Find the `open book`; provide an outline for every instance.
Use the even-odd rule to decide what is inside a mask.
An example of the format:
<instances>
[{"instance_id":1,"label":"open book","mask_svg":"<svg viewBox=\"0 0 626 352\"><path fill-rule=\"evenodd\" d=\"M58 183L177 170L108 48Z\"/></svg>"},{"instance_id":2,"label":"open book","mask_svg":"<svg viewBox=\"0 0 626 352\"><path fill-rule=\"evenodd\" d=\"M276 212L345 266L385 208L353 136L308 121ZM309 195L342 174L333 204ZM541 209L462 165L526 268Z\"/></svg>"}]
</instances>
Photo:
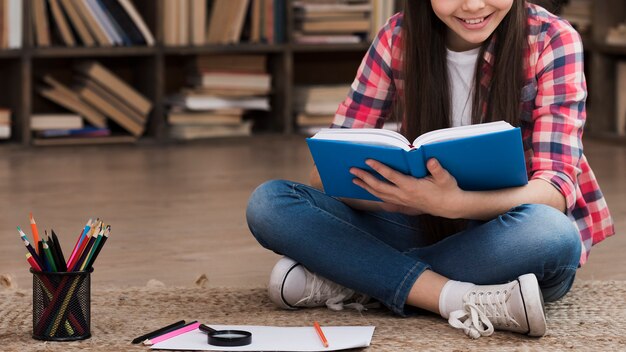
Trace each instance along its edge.
<instances>
[{"instance_id":1,"label":"open book","mask_svg":"<svg viewBox=\"0 0 626 352\"><path fill-rule=\"evenodd\" d=\"M463 190L490 190L524 185L528 182L520 130L503 121L487 123L447 128L429 132L417 137L412 143L399 133L381 129L324 129L306 140L322 181L326 193L332 196L373 200L379 199L352 183L354 176L349 173L350 167L356 167L376 173L364 163L368 159L375 159L403 173L419 178L427 176L426 161L435 157L447 171L453 175Z\"/></svg>"}]
</instances>

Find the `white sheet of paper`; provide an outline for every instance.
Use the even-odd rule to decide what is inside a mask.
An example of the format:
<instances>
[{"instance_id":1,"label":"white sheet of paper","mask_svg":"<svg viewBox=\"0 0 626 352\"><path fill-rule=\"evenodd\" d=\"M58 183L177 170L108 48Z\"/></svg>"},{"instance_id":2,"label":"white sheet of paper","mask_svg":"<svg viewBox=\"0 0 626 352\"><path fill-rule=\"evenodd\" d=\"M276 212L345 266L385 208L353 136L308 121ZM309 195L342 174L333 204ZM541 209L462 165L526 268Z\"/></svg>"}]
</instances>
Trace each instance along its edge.
<instances>
[{"instance_id":1,"label":"white sheet of paper","mask_svg":"<svg viewBox=\"0 0 626 352\"><path fill-rule=\"evenodd\" d=\"M176 350L234 351L333 351L354 348L366 347L370 345L375 326L321 326L330 346L325 348L312 325L308 327L293 327L214 325L209 325L216 330L244 330L252 333L252 343L246 346L234 347L227 347L213 346L208 344L207 334L199 330L194 330L159 343L153 345L151 349Z\"/></svg>"}]
</instances>

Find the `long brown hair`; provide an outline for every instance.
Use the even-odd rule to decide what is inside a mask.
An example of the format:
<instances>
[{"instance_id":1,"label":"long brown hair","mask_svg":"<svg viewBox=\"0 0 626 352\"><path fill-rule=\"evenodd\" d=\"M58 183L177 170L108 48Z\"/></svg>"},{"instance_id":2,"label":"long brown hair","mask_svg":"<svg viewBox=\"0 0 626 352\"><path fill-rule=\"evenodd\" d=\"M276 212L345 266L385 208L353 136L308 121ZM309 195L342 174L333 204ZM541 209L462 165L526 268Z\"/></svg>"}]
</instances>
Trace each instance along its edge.
<instances>
[{"instance_id":1,"label":"long brown hair","mask_svg":"<svg viewBox=\"0 0 626 352\"><path fill-rule=\"evenodd\" d=\"M402 117L402 132L410 141L426 132L451 126L451 98L447 67L446 37L447 27L434 13L430 0L405 0L403 21L402 25L404 92L396 101L395 111L398 117ZM476 66L472 111L472 123L504 120L515 126L519 125L521 91L524 83L524 55L527 44L527 23L526 0L514 0L511 9L489 39L482 44ZM421 217L424 230L436 240L458 231L463 226L460 222L427 215ZM489 45L493 45L493 67L487 67L491 72L491 78L487 90L480 87L486 73L483 69L483 58Z\"/></svg>"}]
</instances>

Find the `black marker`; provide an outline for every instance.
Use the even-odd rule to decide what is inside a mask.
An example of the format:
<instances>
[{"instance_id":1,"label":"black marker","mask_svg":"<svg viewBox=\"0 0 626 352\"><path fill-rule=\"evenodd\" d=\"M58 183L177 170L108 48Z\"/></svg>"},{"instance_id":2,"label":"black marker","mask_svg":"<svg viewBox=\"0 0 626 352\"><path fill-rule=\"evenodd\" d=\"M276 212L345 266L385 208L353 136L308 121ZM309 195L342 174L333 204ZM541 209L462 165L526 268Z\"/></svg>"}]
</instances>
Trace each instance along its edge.
<instances>
[{"instance_id":1,"label":"black marker","mask_svg":"<svg viewBox=\"0 0 626 352\"><path fill-rule=\"evenodd\" d=\"M150 339L164 334L169 332L182 326L185 325L185 322L186 321L182 320L164 327L136 338L132 340L132 343L135 344L139 343L146 340L146 339Z\"/></svg>"}]
</instances>

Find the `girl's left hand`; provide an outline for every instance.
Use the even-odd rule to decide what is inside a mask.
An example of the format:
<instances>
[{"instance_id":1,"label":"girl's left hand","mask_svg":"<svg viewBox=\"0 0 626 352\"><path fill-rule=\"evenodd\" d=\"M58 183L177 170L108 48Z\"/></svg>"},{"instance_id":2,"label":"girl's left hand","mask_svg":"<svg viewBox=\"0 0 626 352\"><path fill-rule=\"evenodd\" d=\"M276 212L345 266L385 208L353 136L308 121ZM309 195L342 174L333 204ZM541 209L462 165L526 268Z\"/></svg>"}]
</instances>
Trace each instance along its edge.
<instances>
[{"instance_id":1,"label":"girl's left hand","mask_svg":"<svg viewBox=\"0 0 626 352\"><path fill-rule=\"evenodd\" d=\"M435 158L427 161L427 169L431 174L423 178L417 178L403 174L377 161L370 159L365 163L385 178L388 182L383 181L364 170L352 167L350 171L356 178L352 181L383 201L382 209L404 213L409 215L428 214L449 218L457 218L457 210L462 203L464 191L459 188L454 177L445 170Z\"/></svg>"}]
</instances>

